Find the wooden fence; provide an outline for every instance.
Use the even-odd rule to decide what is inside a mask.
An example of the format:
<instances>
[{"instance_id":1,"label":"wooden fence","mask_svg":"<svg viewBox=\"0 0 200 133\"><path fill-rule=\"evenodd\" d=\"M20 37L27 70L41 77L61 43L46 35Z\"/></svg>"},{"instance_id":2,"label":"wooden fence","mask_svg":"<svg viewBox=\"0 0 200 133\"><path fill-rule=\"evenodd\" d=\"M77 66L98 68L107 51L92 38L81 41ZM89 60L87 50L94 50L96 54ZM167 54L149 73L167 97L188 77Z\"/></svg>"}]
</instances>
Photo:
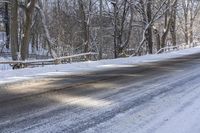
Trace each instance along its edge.
<instances>
[{"instance_id":1,"label":"wooden fence","mask_svg":"<svg viewBox=\"0 0 200 133\"><path fill-rule=\"evenodd\" d=\"M98 53L90 52L89 53L85 53L68 56L65 56L52 59L35 60L19 61L0 61L0 64L9 64L13 66L13 69L26 67L30 65L43 65L56 64L67 63L65 62L70 63L73 61L73 58L82 57L86 60L92 60L93 57L93 59L97 59L96 56L97 54L98 56Z\"/></svg>"},{"instance_id":2,"label":"wooden fence","mask_svg":"<svg viewBox=\"0 0 200 133\"><path fill-rule=\"evenodd\" d=\"M185 44L174 46L167 46L163 48L162 48L155 54L165 53L178 50L189 48L193 47L200 46L200 43L196 43L198 42L194 43L190 45L185 45Z\"/></svg>"}]
</instances>

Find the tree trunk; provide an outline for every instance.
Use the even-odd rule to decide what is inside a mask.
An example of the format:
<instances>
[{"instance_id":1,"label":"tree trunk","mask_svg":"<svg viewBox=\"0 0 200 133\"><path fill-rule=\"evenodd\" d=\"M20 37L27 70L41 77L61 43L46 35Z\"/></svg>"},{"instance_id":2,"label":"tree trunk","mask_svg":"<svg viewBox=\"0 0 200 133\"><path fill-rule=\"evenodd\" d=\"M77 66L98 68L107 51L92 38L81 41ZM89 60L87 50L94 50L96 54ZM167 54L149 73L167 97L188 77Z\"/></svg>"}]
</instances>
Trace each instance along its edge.
<instances>
[{"instance_id":1,"label":"tree trunk","mask_svg":"<svg viewBox=\"0 0 200 133\"><path fill-rule=\"evenodd\" d=\"M16 60L18 59L17 55L18 49L19 51L18 40L18 0L13 0L11 8L11 36L10 38L11 42L11 46L12 60Z\"/></svg>"},{"instance_id":2,"label":"tree trunk","mask_svg":"<svg viewBox=\"0 0 200 133\"><path fill-rule=\"evenodd\" d=\"M151 54L153 53L153 48L152 33L152 25L150 25L147 30L146 37L147 42L148 46L148 53ZM147 19L148 23L150 23L152 19L152 9L151 8L152 4L152 0L148 0L147 3Z\"/></svg>"},{"instance_id":3,"label":"tree trunk","mask_svg":"<svg viewBox=\"0 0 200 133\"><path fill-rule=\"evenodd\" d=\"M167 11L165 14L165 25L164 29L163 34L161 37L161 48L164 48L165 46L166 41L168 34L169 31L171 26L172 18L173 14L172 16L172 11L169 10L169 5L170 7L171 2L172 1L168 0L168 6L166 7ZM172 7L173 9L173 6Z\"/></svg>"},{"instance_id":4,"label":"tree trunk","mask_svg":"<svg viewBox=\"0 0 200 133\"><path fill-rule=\"evenodd\" d=\"M132 32L132 28L133 26L132 25L134 17L134 14L132 5L130 5L130 16L131 14L128 28L127 38L123 45L121 46L120 47L119 52L122 53L124 49L124 48L128 47L130 40Z\"/></svg>"},{"instance_id":5,"label":"tree trunk","mask_svg":"<svg viewBox=\"0 0 200 133\"><path fill-rule=\"evenodd\" d=\"M189 33L189 39L190 47L192 45L193 41L193 25L194 21L193 16L193 9L191 6L190 11L190 20Z\"/></svg>"},{"instance_id":6,"label":"tree trunk","mask_svg":"<svg viewBox=\"0 0 200 133\"><path fill-rule=\"evenodd\" d=\"M29 48L30 34L31 30L32 18L34 10L35 4L36 4L36 0L30 0L30 3L27 4L27 8L25 12L25 15L26 19L25 17L24 31L24 35L22 40L21 53L21 59L24 60L28 58L29 50Z\"/></svg>"},{"instance_id":7,"label":"tree trunk","mask_svg":"<svg viewBox=\"0 0 200 133\"><path fill-rule=\"evenodd\" d=\"M103 2L104 1L100 0L100 8L99 6L100 10L100 39L99 52L99 57L100 61L102 58L102 54L103 40L103 36L102 38L103 32L103 18L102 14L103 10Z\"/></svg>"},{"instance_id":8,"label":"tree trunk","mask_svg":"<svg viewBox=\"0 0 200 133\"><path fill-rule=\"evenodd\" d=\"M157 53L161 48L161 43L159 31L156 29L154 29L154 33L156 38L156 42L157 46L156 45Z\"/></svg>"},{"instance_id":9,"label":"tree trunk","mask_svg":"<svg viewBox=\"0 0 200 133\"><path fill-rule=\"evenodd\" d=\"M164 48L165 46L166 41L168 33L170 29L172 19L170 16L169 20L164 20L168 23L167 24L165 28L165 30L161 38L161 48ZM167 19L167 18L166 17L166 19Z\"/></svg>"},{"instance_id":10,"label":"tree trunk","mask_svg":"<svg viewBox=\"0 0 200 133\"><path fill-rule=\"evenodd\" d=\"M173 46L176 46L176 20L177 16L176 18L177 8L177 0L172 8L172 18L170 30L172 39L172 42Z\"/></svg>"},{"instance_id":11,"label":"tree trunk","mask_svg":"<svg viewBox=\"0 0 200 133\"><path fill-rule=\"evenodd\" d=\"M118 58L118 48L117 45L118 47L117 40L117 31L118 33L117 24L117 5L116 1L112 3L114 8L114 39L113 37L114 41L114 58Z\"/></svg>"},{"instance_id":12,"label":"tree trunk","mask_svg":"<svg viewBox=\"0 0 200 133\"><path fill-rule=\"evenodd\" d=\"M189 31L190 35L189 33L190 37L189 35L190 41L190 45L192 45L193 41L193 22L191 22L190 25L190 31L189 29L190 33Z\"/></svg>"},{"instance_id":13,"label":"tree trunk","mask_svg":"<svg viewBox=\"0 0 200 133\"><path fill-rule=\"evenodd\" d=\"M9 16L8 9L9 11L8 7L8 3L6 1L5 6L5 21L6 19L5 23L6 35L6 48L9 49L9 45L10 35L10 31L9 33L10 29L9 22L10 24L9 20Z\"/></svg>"},{"instance_id":14,"label":"tree trunk","mask_svg":"<svg viewBox=\"0 0 200 133\"><path fill-rule=\"evenodd\" d=\"M187 15L185 15L185 34L184 32L185 38L185 42L187 46L188 44L188 39L189 41L188 36L188 22Z\"/></svg>"},{"instance_id":15,"label":"tree trunk","mask_svg":"<svg viewBox=\"0 0 200 133\"><path fill-rule=\"evenodd\" d=\"M52 47L53 47L54 44L50 36L50 35L46 22L46 18L43 10L40 6L39 8L39 5L36 5L36 9L39 11L42 21L42 25L44 29L45 35L45 36L47 43L50 54L52 57L52 58L56 58L57 56L56 52L54 51ZM39 44L38 39L37 38L37 48Z\"/></svg>"},{"instance_id":16,"label":"tree trunk","mask_svg":"<svg viewBox=\"0 0 200 133\"><path fill-rule=\"evenodd\" d=\"M86 54L89 50L89 27L87 23L86 14L85 13L84 4L82 0L78 0L79 5L79 9L81 21L81 26L83 34L84 46L84 51Z\"/></svg>"},{"instance_id":17,"label":"tree trunk","mask_svg":"<svg viewBox=\"0 0 200 133\"><path fill-rule=\"evenodd\" d=\"M189 38L188 25L188 20L189 10L190 0L183 0L182 3L183 9L184 13L183 11L184 15L184 21L185 21L184 26L184 30L185 42L187 46L189 42Z\"/></svg>"}]
</instances>

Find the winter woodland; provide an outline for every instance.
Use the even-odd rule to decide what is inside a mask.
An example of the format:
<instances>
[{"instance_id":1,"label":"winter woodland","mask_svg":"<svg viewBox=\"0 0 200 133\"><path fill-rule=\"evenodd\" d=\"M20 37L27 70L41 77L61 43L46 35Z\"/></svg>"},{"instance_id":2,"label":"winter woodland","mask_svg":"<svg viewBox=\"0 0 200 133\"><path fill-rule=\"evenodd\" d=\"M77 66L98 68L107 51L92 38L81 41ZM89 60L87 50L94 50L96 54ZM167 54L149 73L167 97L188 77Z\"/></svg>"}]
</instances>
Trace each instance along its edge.
<instances>
[{"instance_id":1,"label":"winter woodland","mask_svg":"<svg viewBox=\"0 0 200 133\"><path fill-rule=\"evenodd\" d=\"M180 46L185 47L191 47L196 45L200 38L198 30L200 21L199 20L200 1L196 0L0 0L0 56L3 58L9 58L13 60L46 59L51 58L55 59L59 57L67 56L91 52L96 53L94 59L108 59L131 56L139 56L149 54L161 53L163 52L162 48L169 47L176 48ZM82 58L77 58L76 61L82 61ZM88 60L88 56L84 56L84 60Z\"/></svg>"}]
</instances>

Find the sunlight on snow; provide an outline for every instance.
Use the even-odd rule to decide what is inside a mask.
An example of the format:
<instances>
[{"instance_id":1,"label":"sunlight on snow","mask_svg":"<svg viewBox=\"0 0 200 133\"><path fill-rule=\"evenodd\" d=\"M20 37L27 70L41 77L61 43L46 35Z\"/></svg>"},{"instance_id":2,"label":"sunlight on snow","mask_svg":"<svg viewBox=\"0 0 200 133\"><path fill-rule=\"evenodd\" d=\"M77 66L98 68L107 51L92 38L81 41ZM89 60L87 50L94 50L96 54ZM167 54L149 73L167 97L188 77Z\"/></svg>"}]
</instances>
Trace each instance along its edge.
<instances>
[{"instance_id":1,"label":"sunlight on snow","mask_svg":"<svg viewBox=\"0 0 200 133\"><path fill-rule=\"evenodd\" d=\"M69 105L73 105L85 107L93 107L97 108L100 107L104 107L110 105L112 102L104 100L100 100L85 96L77 96L66 94L60 94L58 95L54 95L50 97L50 99L55 100L60 103L66 104Z\"/></svg>"},{"instance_id":2,"label":"sunlight on snow","mask_svg":"<svg viewBox=\"0 0 200 133\"><path fill-rule=\"evenodd\" d=\"M121 64L123 65L117 64L109 64L105 65L101 65L97 67L101 68L105 67L103 68L114 68L112 67L116 68L120 68L129 67L134 67L134 65L129 65Z\"/></svg>"}]
</instances>

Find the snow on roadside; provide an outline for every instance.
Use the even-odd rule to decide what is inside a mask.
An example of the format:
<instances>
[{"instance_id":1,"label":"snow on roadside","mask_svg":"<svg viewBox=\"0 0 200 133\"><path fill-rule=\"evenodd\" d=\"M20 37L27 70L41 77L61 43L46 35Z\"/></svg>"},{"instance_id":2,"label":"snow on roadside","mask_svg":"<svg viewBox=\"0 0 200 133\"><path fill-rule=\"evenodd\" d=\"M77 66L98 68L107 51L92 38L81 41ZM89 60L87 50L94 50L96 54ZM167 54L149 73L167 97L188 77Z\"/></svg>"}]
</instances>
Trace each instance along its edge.
<instances>
[{"instance_id":1,"label":"snow on roadside","mask_svg":"<svg viewBox=\"0 0 200 133\"><path fill-rule=\"evenodd\" d=\"M91 61L83 62L68 64L53 65L49 66L34 68L28 68L16 70L10 70L0 71L0 84L13 82L26 80L30 79L34 79L39 77L43 77L51 75L55 76L56 75L67 75L81 73L85 73L100 70L111 69L119 67L133 67L133 65L140 65L145 63L149 63L157 61L168 60L166 59L174 58L197 53L200 53L200 47L196 47L194 48L186 49L184 50L176 51L169 53L160 54L154 55L148 55L137 57L121 58L117 59L113 59L97 61ZM0 61L2 61L1 57Z\"/></svg>"},{"instance_id":2,"label":"snow on roadside","mask_svg":"<svg viewBox=\"0 0 200 133\"><path fill-rule=\"evenodd\" d=\"M0 72L3 71L9 70L13 68L9 65L5 64L0 64ZM0 61L6 61L6 59L2 57L0 57ZM0 75L0 77L1 77L1 76Z\"/></svg>"}]
</instances>

